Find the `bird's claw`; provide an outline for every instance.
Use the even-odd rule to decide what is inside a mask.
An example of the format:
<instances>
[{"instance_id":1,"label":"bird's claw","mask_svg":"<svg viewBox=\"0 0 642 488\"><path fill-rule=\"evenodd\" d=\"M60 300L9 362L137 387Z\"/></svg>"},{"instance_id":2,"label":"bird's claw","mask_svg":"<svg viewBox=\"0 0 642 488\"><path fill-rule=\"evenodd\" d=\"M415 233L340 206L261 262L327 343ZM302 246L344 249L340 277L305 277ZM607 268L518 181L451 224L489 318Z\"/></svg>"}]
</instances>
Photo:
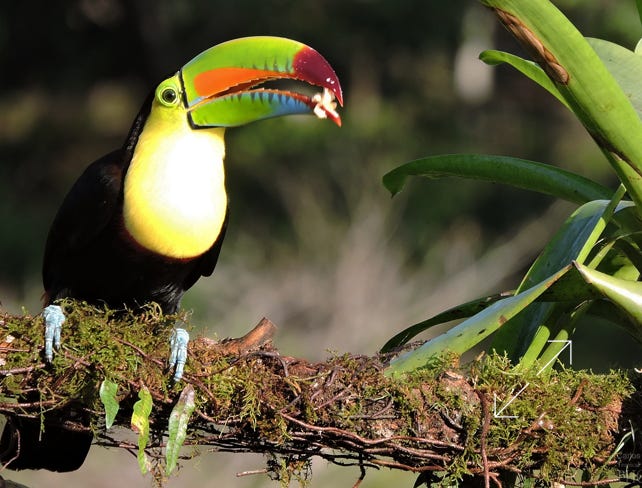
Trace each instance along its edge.
<instances>
[{"instance_id":1,"label":"bird's claw","mask_svg":"<svg viewBox=\"0 0 642 488\"><path fill-rule=\"evenodd\" d=\"M169 367L174 369L174 381L177 382L182 378L184 368L187 358L187 348L189 340L189 334L184 328L175 328L170 337L170 349L171 347L169 362Z\"/></svg>"},{"instance_id":2,"label":"bird's claw","mask_svg":"<svg viewBox=\"0 0 642 488\"><path fill-rule=\"evenodd\" d=\"M53 349L59 349L61 345L61 333L62 325L65 321L65 316L60 306L56 305L49 305L42 312L45 324L45 357L47 362L51 362L53 358Z\"/></svg>"},{"instance_id":3,"label":"bird's claw","mask_svg":"<svg viewBox=\"0 0 642 488\"><path fill-rule=\"evenodd\" d=\"M66 319L61 307L57 305L49 305L42 312L45 324L45 357L48 363L52 361L54 348L59 349L61 345L61 333L62 325ZM187 358L187 348L189 341L189 334L184 328L175 328L172 333L170 339L170 350L169 367L174 369L174 381L179 381L182 377Z\"/></svg>"}]
</instances>

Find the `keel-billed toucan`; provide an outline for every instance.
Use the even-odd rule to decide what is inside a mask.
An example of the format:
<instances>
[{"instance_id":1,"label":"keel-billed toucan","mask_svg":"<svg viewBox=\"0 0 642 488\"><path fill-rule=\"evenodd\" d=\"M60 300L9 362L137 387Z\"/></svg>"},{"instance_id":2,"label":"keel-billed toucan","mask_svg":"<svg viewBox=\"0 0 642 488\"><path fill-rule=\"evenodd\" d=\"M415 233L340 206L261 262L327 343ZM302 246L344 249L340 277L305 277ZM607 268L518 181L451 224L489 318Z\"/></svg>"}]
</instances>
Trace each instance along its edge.
<instances>
[{"instance_id":1,"label":"keel-billed toucan","mask_svg":"<svg viewBox=\"0 0 642 488\"><path fill-rule=\"evenodd\" d=\"M51 342L64 318L54 301L67 297L133 309L150 302L157 302L165 313L176 312L183 294L202 276L209 276L215 267L225 232L228 210L223 161L225 153L224 134L226 128L281 115L312 113L341 125L334 100L342 104L342 91L335 72L324 58L309 46L288 39L271 37L251 37L229 41L206 50L190 61L175 74L159 84L143 105L122 147L91 164L72 187L54 220L46 244L43 273L46 300L45 319L48 325L46 356L51 359ZM49 422L46 415L44 429L40 433L40 419L33 423L17 422L3 434L3 451L16 438L15 430L21 433L20 452L9 468L26 469L75 470L82 464L91 443L91 434L70 433ZM261 86L264 82L277 79L295 79L322 88L324 93L313 96Z\"/></svg>"}]
</instances>

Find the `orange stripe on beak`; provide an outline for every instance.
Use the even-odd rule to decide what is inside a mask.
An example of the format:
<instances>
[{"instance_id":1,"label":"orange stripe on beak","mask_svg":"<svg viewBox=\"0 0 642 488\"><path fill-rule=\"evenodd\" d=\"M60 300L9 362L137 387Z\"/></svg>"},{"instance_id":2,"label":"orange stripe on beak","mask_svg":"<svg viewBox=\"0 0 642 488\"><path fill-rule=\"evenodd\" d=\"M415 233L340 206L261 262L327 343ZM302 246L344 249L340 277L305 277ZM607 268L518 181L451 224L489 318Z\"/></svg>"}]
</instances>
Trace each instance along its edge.
<instances>
[{"instance_id":1,"label":"orange stripe on beak","mask_svg":"<svg viewBox=\"0 0 642 488\"><path fill-rule=\"evenodd\" d=\"M248 68L236 67L222 67L200 73L194 78L194 87L199 96L204 97L210 97L229 90L240 85L252 85L258 82L273 78L288 78L292 76L287 73Z\"/></svg>"}]
</instances>

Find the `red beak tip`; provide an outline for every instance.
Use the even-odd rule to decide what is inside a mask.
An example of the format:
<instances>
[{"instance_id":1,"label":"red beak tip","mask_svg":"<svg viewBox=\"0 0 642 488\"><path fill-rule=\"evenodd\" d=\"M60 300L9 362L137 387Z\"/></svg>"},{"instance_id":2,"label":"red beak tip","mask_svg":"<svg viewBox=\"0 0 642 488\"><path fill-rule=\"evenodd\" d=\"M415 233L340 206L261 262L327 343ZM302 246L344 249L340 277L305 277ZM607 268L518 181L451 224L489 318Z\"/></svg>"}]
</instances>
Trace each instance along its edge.
<instances>
[{"instance_id":1,"label":"red beak tip","mask_svg":"<svg viewBox=\"0 0 642 488\"><path fill-rule=\"evenodd\" d=\"M322 55L312 48L305 46L295 56L293 62L293 69L297 77L304 81L324 87L332 92L341 106L343 106L343 96L341 86L335 72L329 63Z\"/></svg>"}]
</instances>

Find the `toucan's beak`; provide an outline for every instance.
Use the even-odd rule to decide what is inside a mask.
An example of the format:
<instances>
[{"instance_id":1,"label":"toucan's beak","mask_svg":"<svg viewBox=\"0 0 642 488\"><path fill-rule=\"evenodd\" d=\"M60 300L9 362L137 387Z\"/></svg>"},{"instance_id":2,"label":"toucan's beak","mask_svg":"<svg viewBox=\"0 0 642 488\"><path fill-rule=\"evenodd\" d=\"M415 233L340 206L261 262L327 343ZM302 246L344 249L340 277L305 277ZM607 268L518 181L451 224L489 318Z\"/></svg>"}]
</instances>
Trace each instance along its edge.
<instances>
[{"instance_id":1,"label":"toucan's beak","mask_svg":"<svg viewBox=\"0 0 642 488\"><path fill-rule=\"evenodd\" d=\"M340 126L341 120L336 110L336 101L343 106L343 96L338 78L329 63L315 50L299 42L280 37L247 37L226 42L207 49L185 65L179 72L184 91L184 103L188 112L188 116L193 127L232 127L267 118L293 114L314 113L321 118L329 118ZM295 92L259 86L268 80L291 79L303 81L323 89L323 93L310 96Z\"/></svg>"}]
</instances>

